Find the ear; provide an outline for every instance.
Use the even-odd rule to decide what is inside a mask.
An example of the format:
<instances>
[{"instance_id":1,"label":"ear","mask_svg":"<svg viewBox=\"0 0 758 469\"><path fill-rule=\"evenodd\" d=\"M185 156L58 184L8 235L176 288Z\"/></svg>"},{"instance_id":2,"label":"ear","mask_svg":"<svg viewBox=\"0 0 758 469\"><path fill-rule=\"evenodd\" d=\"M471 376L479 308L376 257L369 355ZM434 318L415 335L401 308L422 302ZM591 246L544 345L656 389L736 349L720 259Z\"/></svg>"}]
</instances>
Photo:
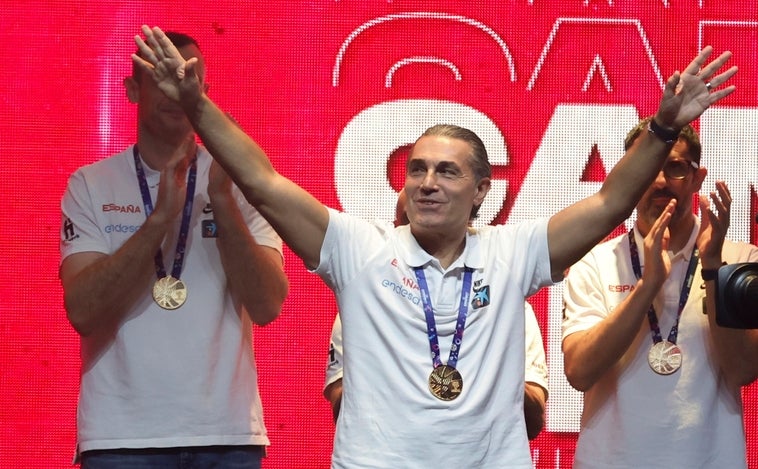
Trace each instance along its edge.
<instances>
[{"instance_id":1,"label":"ear","mask_svg":"<svg viewBox=\"0 0 758 469\"><path fill-rule=\"evenodd\" d=\"M139 83L131 76L127 76L129 77L124 78L123 83L126 93L127 97L131 103L135 103L135 104L139 102Z\"/></svg>"},{"instance_id":2,"label":"ear","mask_svg":"<svg viewBox=\"0 0 758 469\"><path fill-rule=\"evenodd\" d=\"M486 177L480 180L477 184L476 189L476 193L474 199L474 206L480 206L491 187L491 182L490 178Z\"/></svg>"},{"instance_id":3,"label":"ear","mask_svg":"<svg viewBox=\"0 0 758 469\"><path fill-rule=\"evenodd\" d=\"M707 169L703 167L699 167L695 172L693 176L693 192L695 193L699 192L705 179L707 175Z\"/></svg>"}]
</instances>

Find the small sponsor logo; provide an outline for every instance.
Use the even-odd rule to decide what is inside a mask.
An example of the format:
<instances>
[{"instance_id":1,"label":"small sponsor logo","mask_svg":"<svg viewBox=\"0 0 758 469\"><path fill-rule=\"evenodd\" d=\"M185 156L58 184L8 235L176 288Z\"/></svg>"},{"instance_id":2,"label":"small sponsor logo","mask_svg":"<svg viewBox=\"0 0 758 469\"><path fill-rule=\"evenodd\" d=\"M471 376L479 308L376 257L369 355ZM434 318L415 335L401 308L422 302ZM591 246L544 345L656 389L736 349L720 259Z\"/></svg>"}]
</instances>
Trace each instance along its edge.
<instances>
[{"instance_id":1,"label":"small sponsor logo","mask_svg":"<svg viewBox=\"0 0 758 469\"><path fill-rule=\"evenodd\" d=\"M62 230L64 239L67 243L80 237L75 231L75 228L73 223L70 218L66 218L63 222Z\"/></svg>"},{"instance_id":2,"label":"small sponsor logo","mask_svg":"<svg viewBox=\"0 0 758 469\"><path fill-rule=\"evenodd\" d=\"M102 204L102 211L105 212L133 213L142 213L142 208L139 206L130 204L126 205L122 205L114 203Z\"/></svg>"},{"instance_id":3,"label":"small sponsor logo","mask_svg":"<svg viewBox=\"0 0 758 469\"><path fill-rule=\"evenodd\" d=\"M218 232L217 225L215 220L202 220L202 238L214 238L218 237Z\"/></svg>"},{"instance_id":4,"label":"small sponsor logo","mask_svg":"<svg viewBox=\"0 0 758 469\"><path fill-rule=\"evenodd\" d=\"M336 356L336 352L334 343L330 341L329 352L329 362L328 366L337 366L339 363Z\"/></svg>"},{"instance_id":5,"label":"small sponsor logo","mask_svg":"<svg viewBox=\"0 0 758 469\"><path fill-rule=\"evenodd\" d=\"M134 233L139 229L141 225L112 224L104 226L104 231L107 233Z\"/></svg>"},{"instance_id":6,"label":"small sponsor logo","mask_svg":"<svg viewBox=\"0 0 758 469\"><path fill-rule=\"evenodd\" d=\"M624 284L620 285L608 285L608 289L610 292L617 293L624 293L631 292L635 289L635 285L627 284Z\"/></svg>"},{"instance_id":7,"label":"small sponsor logo","mask_svg":"<svg viewBox=\"0 0 758 469\"><path fill-rule=\"evenodd\" d=\"M400 296L409 300L412 304L417 305L421 304L421 299L412 291L405 287L405 285L397 283L391 280L384 279L381 284L383 287L388 289ZM408 283L407 279L404 283Z\"/></svg>"},{"instance_id":8,"label":"small sponsor logo","mask_svg":"<svg viewBox=\"0 0 758 469\"><path fill-rule=\"evenodd\" d=\"M479 288L474 288L474 296L472 300L472 305L473 309L478 309L490 305L490 286L486 285Z\"/></svg>"}]
</instances>

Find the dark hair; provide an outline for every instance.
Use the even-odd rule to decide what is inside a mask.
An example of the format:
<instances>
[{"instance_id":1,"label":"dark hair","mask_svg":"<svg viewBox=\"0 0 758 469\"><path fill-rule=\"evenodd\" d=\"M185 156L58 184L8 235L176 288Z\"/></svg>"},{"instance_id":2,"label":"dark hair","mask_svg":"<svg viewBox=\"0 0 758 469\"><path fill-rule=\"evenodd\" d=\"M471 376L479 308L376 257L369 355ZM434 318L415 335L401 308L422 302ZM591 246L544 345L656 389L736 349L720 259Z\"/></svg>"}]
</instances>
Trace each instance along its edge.
<instances>
[{"instance_id":1,"label":"dark hair","mask_svg":"<svg viewBox=\"0 0 758 469\"><path fill-rule=\"evenodd\" d=\"M178 50L179 49L186 46L193 45L199 49L199 45L193 37L183 33L172 31L166 31L165 34ZM136 64L132 63L132 76L135 81L139 82L141 77L140 70ZM136 50L137 55L142 56L139 50Z\"/></svg>"},{"instance_id":2,"label":"dark hair","mask_svg":"<svg viewBox=\"0 0 758 469\"><path fill-rule=\"evenodd\" d=\"M700 164L702 149L698 134L692 126L689 124L683 128L678 138L687 144L688 153L694 162ZM653 116L648 116L650 117L643 118L627 135L624 142L624 147L625 151L629 149L635 141L647 127Z\"/></svg>"},{"instance_id":3,"label":"dark hair","mask_svg":"<svg viewBox=\"0 0 758 469\"><path fill-rule=\"evenodd\" d=\"M467 143L471 149L471 164L477 183L482 179L491 177L492 172L485 146L482 140L472 131L459 126L447 124L438 124L427 129L420 138L426 136L436 136L447 137L463 141ZM474 206L470 215L471 220L476 217L480 206Z\"/></svg>"}]
</instances>

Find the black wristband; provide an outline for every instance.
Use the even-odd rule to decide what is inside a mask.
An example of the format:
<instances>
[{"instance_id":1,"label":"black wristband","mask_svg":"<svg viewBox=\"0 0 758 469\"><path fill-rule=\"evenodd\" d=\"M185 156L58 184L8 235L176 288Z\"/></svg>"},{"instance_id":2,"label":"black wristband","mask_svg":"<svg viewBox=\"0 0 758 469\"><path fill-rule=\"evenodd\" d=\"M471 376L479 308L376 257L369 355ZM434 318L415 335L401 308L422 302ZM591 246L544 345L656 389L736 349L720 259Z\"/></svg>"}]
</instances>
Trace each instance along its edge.
<instances>
[{"instance_id":1,"label":"black wristband","mask_svg":"<svg viewBox=\"0 0 758 469\"><path fill-rule=\"evenodd\" d=\"M678 138L680 134L681 130L666 129L657 124L657 123L654 119L650 119L647 129L649 133L653 134L656 137L668 145L675 143Z\"/></svg>"},{"instance_id":2,"label":"black wristband","mask_svg":"<svg viewBox=\"0 0 758 469\"><path fill-rule=\"evenodd\" d=\"M704 281L708 281L715 280L718 278L718 272L719 268L715 268L717 269L701 269L701 276ZM725 261L722 265L726 265Z\"/></svg>"}]
</instances>

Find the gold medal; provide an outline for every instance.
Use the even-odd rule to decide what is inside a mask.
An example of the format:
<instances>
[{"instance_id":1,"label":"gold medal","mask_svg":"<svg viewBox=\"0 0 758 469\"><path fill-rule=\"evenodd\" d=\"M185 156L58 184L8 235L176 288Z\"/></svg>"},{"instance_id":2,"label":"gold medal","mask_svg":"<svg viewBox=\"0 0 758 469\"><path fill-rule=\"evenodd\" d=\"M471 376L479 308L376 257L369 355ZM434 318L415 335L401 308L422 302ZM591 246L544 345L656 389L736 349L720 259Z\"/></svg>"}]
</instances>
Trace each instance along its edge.
<instances>
[{"instance_id":1,"label":"gold medal","mask_svg":"<svg viewBox=\"0 0 758 469\"><path fill-rule=\"evenodd\" d=\"M680 368L682 361L681 349L675 344L666 340L664 340L653 345L650 350L648 356L648 361L650 366L657 374L664 375L669 375L675 372Z\"/></svg>"},{"instance_id":2,"label":"gold medal","mask_svg":"<svg viewBox=\"0 0 758 469\"><path fill-rule=\"evenodd\" d=\"M173 310L179 308L185 303L187 296L187 289L185 284L180 280L169 275L159 279L155 282L152 293L155 302L162 308L169 310Z\"/></svg>"},{"instance_id":3,"label":"gold medal","mask_svg":"<svg viewBox=\"0 0 758 469\"><path fill-rule=\"evenodd\" d=\"M443 401L450 401L455 399L462 393L462 378L460 373L453 367L446 365L440 365L431 372L428 381L429 389L434 396Z\"/></svg>"}]
</instances>

